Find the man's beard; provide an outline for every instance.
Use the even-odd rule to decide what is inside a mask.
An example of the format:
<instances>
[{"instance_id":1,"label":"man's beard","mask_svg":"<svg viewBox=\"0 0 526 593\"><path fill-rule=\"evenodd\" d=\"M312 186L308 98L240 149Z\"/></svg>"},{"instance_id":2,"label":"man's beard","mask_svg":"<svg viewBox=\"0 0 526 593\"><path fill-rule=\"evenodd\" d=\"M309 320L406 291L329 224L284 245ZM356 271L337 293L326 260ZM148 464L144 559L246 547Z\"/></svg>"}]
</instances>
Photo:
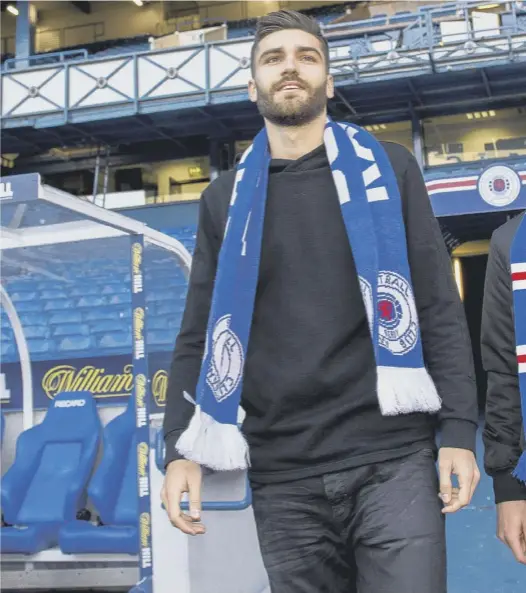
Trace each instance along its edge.
<instances>
[{"instance_id":1,"label":"man's beard","mask_svg":"<svg viewBox=\"0 0 526 593\"><path fill-rule=\"evenodd\" d=\"M286 98L279 102L275 101L275 95L282 82L275 85L267 92L257 89L258 93L257 105L261 116L278 126L287 127L295 127L305 125L311 122L323 112L327 104L327 100L325 84L315 89L312 88L302 81L298 81L302 86L307 96L303 98L296 97L288 99ZM288 77L287 80L293 80Z\"/></svg>"}]
</instances>

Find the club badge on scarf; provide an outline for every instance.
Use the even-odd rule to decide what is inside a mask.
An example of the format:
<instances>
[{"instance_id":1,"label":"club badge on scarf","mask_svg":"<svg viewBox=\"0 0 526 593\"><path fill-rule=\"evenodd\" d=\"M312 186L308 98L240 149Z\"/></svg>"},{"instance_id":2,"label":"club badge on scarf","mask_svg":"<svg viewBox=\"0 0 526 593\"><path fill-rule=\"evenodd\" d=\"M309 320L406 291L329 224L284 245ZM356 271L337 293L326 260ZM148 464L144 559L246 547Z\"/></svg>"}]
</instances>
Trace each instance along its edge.
<instances>
[{"instance_id":1,"label":"club badge on scarf","mask_svg":"<svg viewBox=\"0 0 526 593\"><path fill-rule=\"evenodd\" d=\"M523 428L526 438L526 216L524 216L516 232L510 252L512 281L516 350L518 366L519 386L520 391L523 422ZM513 474L517 478L526 483L526 450L520 457Z\"/></svg>"},{"instance_id":2,"label":"club badge on scarf","mask_svg":"<svg viewBox=\"0 0 526 593\"><path fill-rule=\"evenodd\" d=\"M378 402L383 415L394 415L416 412L437 412L441 405L435 386L424 365L419 324L407 258L405 232L397 180L383 147L371 134L354 125L327 121L324 140L348 237L356 265L376 360ZM267 134L264 128L244 154L238 166L222 246L220 251L201 370L197 386L195 411L189 425L177 442L177 450L186 458L216 470L246 469L250 463L249 447L237 423L243 385L243 375L252 321L259 268L270 159Z\"/></svg>"}]
</instances>

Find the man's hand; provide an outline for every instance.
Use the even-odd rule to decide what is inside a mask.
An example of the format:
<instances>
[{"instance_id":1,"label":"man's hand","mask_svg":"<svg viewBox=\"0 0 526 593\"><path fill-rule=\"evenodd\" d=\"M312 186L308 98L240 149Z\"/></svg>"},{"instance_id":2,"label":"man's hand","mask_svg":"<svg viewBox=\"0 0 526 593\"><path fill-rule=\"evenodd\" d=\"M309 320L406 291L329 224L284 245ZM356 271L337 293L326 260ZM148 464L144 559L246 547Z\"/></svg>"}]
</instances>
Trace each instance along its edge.
<instances>
[{"instance_id":1,"label":"man's hand","mask_svg":"<svg viewBox=\"0 0 526 593\"><path fill-rule=\"evenodd\" d=\"M453 513L469 504L476 488L480 480L480 472L478 468L474 454L470 450L455 448L440 448L439 455L440 496L445 505L441 512L446 513ZM452 473L458 477L459 488L453 488L451 479Z\"/></svg>"},{"instance_id":2,"label":"man's hand","mask_svg":"<svg viewBox=\"0 0 526 593\"><path fill-rule=\"evenodd\" d=\"M520 501L508 501L497 504L497 537L511 549L517 561L522 564L526 565L526 501L518 500Z\"/></svg>"},{"instance_id":3,"label":"man's hand","mask_svg":"<svg viewBox=\"0 0 526 593\"><path fill-rule=\"evenodd\" d=\"M172 524L183 532L189 535L205 534L205 526L200 522L201 516L201 486L202 478L201 467L196 463L184 460L171 461L167 467L163 487L161 491L161 498ZM188 492L190 515L182 512L180 506L182 494Z\"/></svg>"}]
</instances>

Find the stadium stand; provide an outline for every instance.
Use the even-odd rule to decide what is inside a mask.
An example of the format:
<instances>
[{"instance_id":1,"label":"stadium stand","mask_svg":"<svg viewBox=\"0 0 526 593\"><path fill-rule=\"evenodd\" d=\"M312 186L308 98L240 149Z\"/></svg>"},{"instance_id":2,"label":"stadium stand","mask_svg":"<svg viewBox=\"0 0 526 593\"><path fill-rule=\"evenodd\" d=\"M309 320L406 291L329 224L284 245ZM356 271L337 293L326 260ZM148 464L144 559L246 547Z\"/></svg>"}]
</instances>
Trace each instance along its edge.
<instances>
[{"instance_id":1,"label":"stadium stand","mask_svg":"<svg viewBox=\"0 0 526 593\"><path fill-rule=\"evenodd\" d=\"M0 532L2 553L34 554L57 545L60 525L74 519L84 505L85 489L94 466L99 445L101 425L94 400L90 392L62 392L51 404L42 423L24 432L18 437L15 461L1 480L1 498L3 522Z\"/></svg>"},{"instance_id":2,"label":"stadium stand","mask_svg":"<svg viewBox=\"0 0 526 593\"><path fill-rule=\"evenodd\" d=\"M32 360L48 360L106 355L129 354L132 343L130 324L130 296L128 263L109 258L100 258L95 269L92 262L88 265L72 268L62 262L49 263L50 271L58 277L64 278L63 286L36 273L29 273L6 284L6 288L17 308L27 340ZM181 271L174 268L171 262L155 261L146 276L145 283L152 282L147 298L150 319L147 339L149 347L156 351L171 350L180 325L186 294L187 284ZM4 363L18 361L13 332L3 309L0 314L1 332L1 355ZM163 232L180 240L189 251L194 251L196 228L186 227L179 229L168 229Z\"/></svg>"}]
</instances>

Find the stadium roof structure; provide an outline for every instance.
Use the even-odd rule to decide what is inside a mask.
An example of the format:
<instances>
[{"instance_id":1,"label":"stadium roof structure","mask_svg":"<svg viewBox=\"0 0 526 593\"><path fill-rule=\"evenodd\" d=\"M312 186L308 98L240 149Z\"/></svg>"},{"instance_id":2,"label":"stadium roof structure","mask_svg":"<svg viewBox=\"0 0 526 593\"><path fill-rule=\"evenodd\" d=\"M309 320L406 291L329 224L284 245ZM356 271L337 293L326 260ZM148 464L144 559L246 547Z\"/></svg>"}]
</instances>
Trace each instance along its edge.
<instances>
[{"instance_id":1,"label":"stadium roof structure","mask_svg":"<svg viewBox=\"0 0 526 593\"><path fill-rule=\"evenodd\" d=\"M0 202L2 206L0 214L1 225L0 249L5 256L5 250L44 246L98 239L106 239L131 235L143 235L145 242L170 251L176 255L188 276L191 264L191 256L186 249L178 240L152 228L141 222L99 206L85 199L82 199L42 183L39 173L8 176L0 179Z\"/></svg>"}]
</instances>

